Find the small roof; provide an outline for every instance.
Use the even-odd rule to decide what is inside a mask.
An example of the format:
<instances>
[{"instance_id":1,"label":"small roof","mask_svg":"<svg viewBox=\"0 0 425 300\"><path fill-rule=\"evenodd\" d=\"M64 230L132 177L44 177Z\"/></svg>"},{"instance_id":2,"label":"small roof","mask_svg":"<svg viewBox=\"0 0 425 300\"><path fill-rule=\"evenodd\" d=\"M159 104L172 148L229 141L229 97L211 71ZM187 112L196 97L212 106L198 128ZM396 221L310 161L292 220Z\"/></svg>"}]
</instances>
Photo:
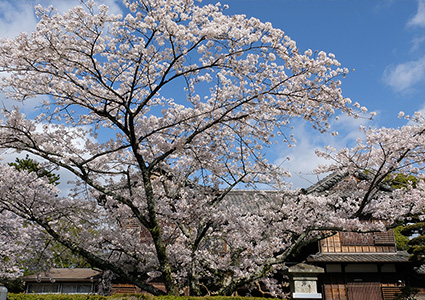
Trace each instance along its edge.
<instances>
[{"instance_id":1,"label":"small roof","mask_svg":"<svg viewBox=\"0 0 425 300\"><path fill-rule=\"evenodd\" d=\"M280 199L285 196L285 192L280 191L262 190L233 190L226 193L224 206L237 206L243 208L245 211L254 212L258 211L268 203L276 203L276 199Z\"/></svg>"},{"instance_id":2,"label":"small roof","mask_svg":"<svg viewBox=\"0 0 425 300\"><path fill-rule=\"evenodd\" d=\"M339 171L335 171L324 178L320 180L316 183L306 188L300 190L305 194L309 194L316 193L320 194L329 191L340 182L349 177L350 173L346 172ZM350 176L352 176L358 180L363 180L370 181L372 180L371 175L366 173L360 172L356 172ZM390 185L383 183L379 183L379 190L382 192L390 192L394 190Z\"/></svg>"},{"instance_id":3,"label":"small roof","mask_svg":"<svg viewBox=\"0 0 425 300\"><path fill-rule=\"evenodd\" d=\"M405 263L409 262L409 254L403 250L398 252L390 253L321 253L309 256L307 259L308 262L321 263Z\"/></svg>"},{"instance_id":4,"label":"small roof","mask_svg":"<svg viewBox=\"0 0 425 300\"><path fill-rule=\"evenodd\" d=\"M90 281L94 279L98 279L100 276L100 271L87 268L54 268L44 272L26 276L23 277L23 280L27 282L34 281L40 282L41 281L50 281L48 282L56 281L60 282L69 281Z\"/></svg>"},{"instance_id":5,"label":"small roof","mask_svg":"<svg viewBox=\"0 0 425 300\"><path fill-rule=\"evenodd\" d=\"M298 263L300 264L297 264L288 268L287 271L288 273L305 274L315 274L324 273L324 268L308 264L302 263Z\"/></svg>"},{"instance_id":6,"label":"small roof","mask_svg":"<svg viewBox=\"0 0 425 300\"><path fill-rule=\"evenodd\" d=\"M307 188L302 189L302 190L305 194L318 193L322 193L322 192L330 190L337 184L348 176L348 173L344 172L344 173L337 171L330 174L316 183L312 185Z\"/></svg>"}]
</instances>

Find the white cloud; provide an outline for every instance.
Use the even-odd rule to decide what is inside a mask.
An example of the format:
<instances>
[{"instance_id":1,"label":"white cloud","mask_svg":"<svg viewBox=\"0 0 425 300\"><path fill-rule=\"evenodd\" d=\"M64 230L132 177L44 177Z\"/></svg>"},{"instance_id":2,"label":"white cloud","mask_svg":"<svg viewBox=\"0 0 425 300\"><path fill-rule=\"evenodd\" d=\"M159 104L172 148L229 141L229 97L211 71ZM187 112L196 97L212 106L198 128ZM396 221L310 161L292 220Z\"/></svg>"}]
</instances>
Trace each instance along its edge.
<instances>
[{"instance_id":1,"label":"white cloud","mask_svg":"<svg viewBox=\"0 0 425 300\"><path fill-rule=\"evenodd\" d=\"M36 18L34 11L34 6L38 4L44 7L47 7L51 5L56 8L59 13L65 12L82 3L78 0L52 0L30 1L16 1L0 0L0 37L5 37L12 38L23 32L30 32L34 30L38 21ZM120 4L123 1L117 0L105 0L96 2L108 5L110 13L115 14L122 14L122 10Z\"/></svg>"},{"instance_id":2,"label":"white cloud","mask_svg":"<svg viewBox=\"0 0 425 300\"><path fill-rule=\"evenodd\" d=\"M81 150L85 149L85 141L88 140L93 143L98 142L95 138L87 133L84 137L81 137L82 132L78 130L82 129L87 131L91 128L88 126L81 126L77 127L66 127L67 132L69 132L71 136L75 136L72 142L73 146ZM52 172L60 176L58 188L61 192L61 196L67 196L71 191L72 186L69 185L69 182L79 180L74 174L67 170L63 168L59 168ZM42 163L46 163L47 161L39 157L24 151L20 152L10 149L0 149L1 158L0 160L5 163L14 162L17 158L22 159L26 157L26 155L38 162ZM35 132L40 133L45 132L49 133L53 133L57 130L50 125L52 124L43 124L37 124ZM85 158L90 158L89 154L87 154L82 157ZM47 125L46 129L42 128Z\"/></svg>"},{"instance_id":3,"label":"white cloud","mask_svg":"<svg viewBox=\"0 0 425 300\"><path fill-rule=\"evenodd\" d=\"M410 26L412 26L425 27L425 0L418 0L418 9L416 15L408 21L407 25Z\"/></svg>"},{"instance_id":4,"label":"white cloud","mask_svg":"<svg viewBox=\"0 0 425 300\"><path fill-rule=\"evenodd\" d=\"M274 163L290 171L293 176L287 180L292 183L294 188L303 187L307 187L316 182L318 178L313 171L320 163L326 163L323 159L317 157L315 153L315 149L321 148L320 142L315 137L316 132L309 132L303 124L299 124L294 131L297 139L296 148L287 148L285 144L277 150L280 151L281 157L275 160Z\"/></svg>"},{"instance_id":5,"label":"white cloud","mask_svg":"<svg viewBox=\"0 0 425 300\"><path fill-rule=\"evenodd\" d=\"M394 66L390 66L384 71L383 78L384 82L392 88L397 92L405 92L410 90L417 84L424 81L425 77L425 55L423 57L415 61L411 61L407 62Z\"/></svg>"},{"instance_id":6,"label":"white cloud","mask_svg":"<svg viewBox=\"0 0 425 300\"><path fill-rule=\"evenodd\" d=\"M0 93L0 109L11 110L15 107L18 107L20 111L26 114L29 114L35 110L36 108L41 106L43 101L43 97L39 96L34 98L29 98L23 101L17 101L6 97L4 93Z\"/></svg>"},{"instance_id":7,"label":"white cloud","mask_svg":"<svg viewBox=\"0 0 425 300\"><path fill-rule=\"evenodd\" d=\"M411 51L414 52L420 50L421 45L425 42L425 36L419 36L421 37L416 37L412 39L411 44L412 42L412 46Z\"/></svg>"},{"instance_id":8,"label":"white cloud","mask_svg":"<svg viewBox=\"0 0 425 300\"><path fill-rule=\"evenodd\" d=\"M13 3L6 1L0 1L0 36L5 37L12 38L16 36L21 32L28 32L33 31L38 20L36 20L32 6L27 2L22 2L18 1Z\"/></svg>"},{"instance_id":9,"label":"white cloud","mask_svg":"<svg viewBox=\"0 0 425 300\"><path fill-rule=\"evenodd\" d=\"M425 83L425 55L415 60L410 60L397 64L388 66L383 73L382 80L397 93L409 94L415 91L418 85ZM408 21L406 26L411 27L418 27L425 28L425 0L417 0L417 13ZM421 35L411 39L412 47L410 50L413 52L418 51L425 40L425 36Z\"/></svg>"},{"instance_id":10,"label":"white cloud","mask_svg":"<svg viewBox=\"0 0 425 300\"><path fill-rule=\"evenodd\" d=\"M43 0L38 2L44 7L49 7L47 6L51 5L59 12L65 12L76 6L80 6L82 1L78 0ZM104 4L108 6L109 8L109 13L114 14L122 14L122 10L120 6L122 2L121 0L97 0L96 3L100 4Z\"/></svg>"},{"instance_id":11,"label":"white cloud","mask_svg":"<svg viewBox=\"0 0 425 300\"><path fill-rule=\"evenodd\" d=\"M366 118L355 119L342 114L338 120L333 120L331 123L332 130L336 130L340 133L336 136L331 136L329 133L321 134L311 129L309 124L301 121L294 123L294 134L297 141L295 148L288 149L285 145L276 151L280 151L279 157L273 162L277 165L280 165L291 172L292 177L287 180L292 183L294 188L307 187L313 184L326 175L322 173L319 177L314 173L314 169L320 164L330 163L322 158L318 158L315 153L316 150L324 148L327 144L337 149L354 146L356 139L363 136L362 132L359 130L360 126L371 126L371 121ZM290 157L289 161L285 158Z\"/></svg>"},{"instance_id":12,"label":"white cloud","mask_svg":"<svg viewBox=\"0 0 425 300\"><path fill-rule=\"evenodd\" d=\"M81 4L80 0L42 0L38 1L34 0L22 0L18 1L8 0L0 0L0 38L14 38L22 32L28 33L34 31L38 21L35 15L34 7L39 4L44 7L47 7L51 5L60 13L68 11L73 7ZM18 102L14 100L7 99L4 93L0 93L0 109L5 108L10 110L14 106L19 107L22 112L28 113L34 110L34 108L40 105L42 100L41 97L27 100L24 102ZM102 3L108 6L110 14L122 14L121 0L99 0L98 3ZM7 76L7 74L0 74L2 76Z\"/></svg>"}]
</instances>

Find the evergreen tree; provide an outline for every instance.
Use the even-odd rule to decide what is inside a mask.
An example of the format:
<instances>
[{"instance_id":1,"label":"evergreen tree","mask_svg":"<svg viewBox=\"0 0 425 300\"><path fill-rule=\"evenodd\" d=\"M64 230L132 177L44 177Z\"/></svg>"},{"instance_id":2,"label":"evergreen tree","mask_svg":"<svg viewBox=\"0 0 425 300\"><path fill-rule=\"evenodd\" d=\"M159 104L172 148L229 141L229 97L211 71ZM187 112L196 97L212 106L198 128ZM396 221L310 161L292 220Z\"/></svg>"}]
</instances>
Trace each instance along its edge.
<instances>
[{"instance_id":1,"label":"evergreen tree","mask_svg":"<svg viewBox=\"0 0 425 300\"><path fill-rule=\"evenodd\" d=\"M411 254L411 261L419 263L423 263L425 259L425 222L418 219L408 220L404 225L397 227L394 232L398 250L406 250ZM403 189L416 188L419 179L412 175L398 174L393 178L391 180L391 187L395 189Z\"/></svg>"},{"instance_id":2,"label":"evergreen tree","mask_svg":"<svg viewBox=\"0 0 425 300\"><path fill-rule=\"evenodd\" d=\"M89 265L86 260L82 257L74 254L68 249L59 243L53 240L49 239L45 243L46 248L50 248L51 252L54 257L53 262L53 267L66 268L89 267ZM30 173L35 172L39 178L46 178L50 184L57 185L59 184L60 176L45 168L40 163L26 155L26 157L22 159L18 158L15 159L15 162L9 163L9 165L14 167L20 171L26 171ZM28 274L32 273L31 270L27 270L24 272ZM73 232L73 234L78 234L78 232Z\"/></svg>"},{"instance_id":3,"label":"evergreen tree","mask_svg":"<svg viewBox=\"0 0 425 300\"><path fill-rule=\"evenodd\" d=\"M32 159L27 155L24 159L17 158L16 157L15 162L9 163L9 165L14 167L18 170L20 171L24 170L30 172L35 172L39 178L47 177L49 183L52 184L57 185L59 184L60 176L46 169L40 165L40 163Z\"/></svg>"}]
</instances>

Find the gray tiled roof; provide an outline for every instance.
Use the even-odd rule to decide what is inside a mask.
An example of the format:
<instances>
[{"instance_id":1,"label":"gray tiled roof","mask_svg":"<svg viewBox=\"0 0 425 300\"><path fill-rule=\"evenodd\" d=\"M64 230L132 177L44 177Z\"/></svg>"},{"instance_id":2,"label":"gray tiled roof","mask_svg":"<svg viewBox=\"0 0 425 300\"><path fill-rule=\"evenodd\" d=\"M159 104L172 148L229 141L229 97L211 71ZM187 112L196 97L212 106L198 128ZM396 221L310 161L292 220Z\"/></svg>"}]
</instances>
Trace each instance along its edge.
<instances>
[{"instance_id":1,"label":"gray tiled roof","mask_svg":"<svg viewBox=\"0 0 425 300\"><path fill-rule=\"evenodd\" d=\"M92 279L99 278L100 274L100 271L87 268L53 268L48 272L44 272L37 274L25 276L23 278L24 281L49 281L54 280L58 282L62 281L91 281Z\"/></svg>"},{"instance_id":2,"label":"gray tiled roof","mask_svg":"<svg viewBox=\"0 0 425 300\"><path fill-rule=\"evenodd\" d=\"M285 195L285 193L280 191L272 191L244 190L231 190L225 197L225 205L242 207L245 211L254 212L259 210L263 207L272 202L275 203L277 199L282 199Z\"/></svg>"},{"instance_id":3,"label":"gray tiled roof","mask_svg":"<svg viewBox=\"0 0 425 300\"><path fill-rule=\"evenodd\" d=\"M340 182L342 180L348 176L348 173L336 172L331 173L331 174L320 180L316 183L307 188L301 190L306 194L316 193L320 193L329 190L334 186Z\"/></svg>"},{"instance_id":4,"label":"gray tiled roof","mask_svg":"<svg viewBox=\"0 0 425 300\"><path fill-rule=\"evenodd\" d=\"M302 189L302 192L306 194L317 193L322 193L330 190L341 181L349 176L349 172L335 171L324 178L320 180L316 183L312 185L307 188ZM360 180L372 181L372 175L362 172L357 172L351 175ZM385 183L379 183L379 190L382 192L390 192L393 190L392 187Z\"/></svg>"},{"instance_id":5,"label":"gray tiled roof","mask_svg":"<svg viewBox=\"0 0 425 300\"><path fill-rule=\"evenodd\" d=\"M377 262L386 263L393 263L402 262L404 263L409 261L409 253L402 251L391 253L321 253L314 255L309 256L307 259L308 262L313 262L318 263L322 262L331 263L373 263L371 262L379 263Z\"/></svg>"}]
</instances>

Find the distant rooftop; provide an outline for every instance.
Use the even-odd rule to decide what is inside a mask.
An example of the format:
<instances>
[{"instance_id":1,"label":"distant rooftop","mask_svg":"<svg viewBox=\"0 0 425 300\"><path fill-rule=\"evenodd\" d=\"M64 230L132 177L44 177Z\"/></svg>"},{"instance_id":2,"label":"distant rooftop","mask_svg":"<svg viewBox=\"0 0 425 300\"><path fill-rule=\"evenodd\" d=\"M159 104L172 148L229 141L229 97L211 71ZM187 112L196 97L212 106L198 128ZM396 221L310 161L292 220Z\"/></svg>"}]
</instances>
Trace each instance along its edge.
<instances>
[{"instance_id":1,"label":"distant rooftop","mask_svg":"<svg viewBox=\"0 0 425 300\"><path fill-rule=\"evenodd\" d=\"M54 268L46 272L25 276L23 278L24 281L51 281L53 280L58 282L62 281L90 281L96 279L100 277L100 271L87 268Z\"/></svg>"}]
</instances>

